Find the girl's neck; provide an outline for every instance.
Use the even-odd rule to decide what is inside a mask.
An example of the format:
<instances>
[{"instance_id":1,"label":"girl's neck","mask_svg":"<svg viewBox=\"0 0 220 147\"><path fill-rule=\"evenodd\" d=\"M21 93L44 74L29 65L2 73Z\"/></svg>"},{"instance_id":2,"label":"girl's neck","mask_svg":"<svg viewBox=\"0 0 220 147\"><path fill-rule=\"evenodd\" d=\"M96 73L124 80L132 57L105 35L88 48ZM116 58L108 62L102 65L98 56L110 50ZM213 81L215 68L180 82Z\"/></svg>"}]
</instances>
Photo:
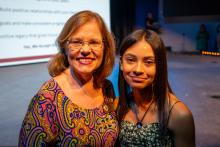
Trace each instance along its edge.
<instances>
[{"instance_id":1,"label":"girl's neck","mask_svg":"<svg viewBox=\"0 0 220 147\"><path fill-rule=\"evenodd\" d=\"M134 101L138 107L139 106L144 105L150 103L152 99L152 89L150 88L144 88L146 89L142 90L133 89L132 93L134 100Z\"/></svg>"}]
</instances>

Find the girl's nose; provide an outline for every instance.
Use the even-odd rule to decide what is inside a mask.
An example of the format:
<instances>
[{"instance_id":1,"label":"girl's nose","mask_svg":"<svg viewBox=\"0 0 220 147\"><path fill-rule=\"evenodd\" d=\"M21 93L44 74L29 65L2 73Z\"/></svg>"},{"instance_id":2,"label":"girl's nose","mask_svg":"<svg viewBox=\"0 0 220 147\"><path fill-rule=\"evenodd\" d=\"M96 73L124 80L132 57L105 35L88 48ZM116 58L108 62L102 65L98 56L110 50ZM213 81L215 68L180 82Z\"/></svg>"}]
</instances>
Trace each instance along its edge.
<instances>
[{"instance_id":1,"label":"girl's nose","mask_svg":"<svg viewBox=\"0 0 220 147\"><path fill-rule=\"evenodd\" d=\"M142 75L144 73L140 71L134 71L133 73L137 76Z\"/></svg>"},{"instance_id":2,"label":"girl's nose","mask_svg":"<svg viewBox=\"0 0 220 147\"><path fill-rule=\"evenodd\" d=\"M137 63L134 69L133 73L137 76L141 75L142 73L143 75L143 70L142 63Z\"/></svg>"}]
</instances>

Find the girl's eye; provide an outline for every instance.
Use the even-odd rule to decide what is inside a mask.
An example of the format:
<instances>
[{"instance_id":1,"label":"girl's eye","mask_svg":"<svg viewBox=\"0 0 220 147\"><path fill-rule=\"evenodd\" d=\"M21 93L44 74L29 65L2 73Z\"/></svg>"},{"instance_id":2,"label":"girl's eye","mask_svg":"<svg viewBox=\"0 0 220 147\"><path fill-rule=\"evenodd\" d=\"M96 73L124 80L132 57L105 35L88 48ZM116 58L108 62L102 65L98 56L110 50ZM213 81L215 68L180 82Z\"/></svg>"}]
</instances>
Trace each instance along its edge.
<instances>
[{"instance_id":1,"label":"girl's eye","mask_svg":"<svg viewBox=\"0 0 220 147\"><path fill-rule=\"evenodd\" d=\"M144 62L146 63L144 64L149 65L153 65L155 62L151 60L148 60Z\"/></svg>"},{"instance_id":2,"label":"girl's eye","mask_svg":"<svg viewBox=\"0 0 220 147\"><path fill-rule=\"evenodd\" d=\"M135 59L133 58L129 58L129 57L125 59L127 63L131 63L135 62Z\"/></svg>"}]
</instances>

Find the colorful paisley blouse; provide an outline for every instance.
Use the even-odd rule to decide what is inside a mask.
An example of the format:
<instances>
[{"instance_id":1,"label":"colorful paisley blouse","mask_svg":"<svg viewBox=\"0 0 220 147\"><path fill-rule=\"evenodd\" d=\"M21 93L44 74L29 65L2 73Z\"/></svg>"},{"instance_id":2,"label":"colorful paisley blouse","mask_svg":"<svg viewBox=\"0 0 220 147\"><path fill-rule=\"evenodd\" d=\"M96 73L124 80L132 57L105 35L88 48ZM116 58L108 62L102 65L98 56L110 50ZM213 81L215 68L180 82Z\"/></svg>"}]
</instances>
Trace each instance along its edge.
<instances>
[{"instance_id":1,"label":"colorful paisley blouse","mask_svg":"<svg viewBox=\"0 0 220 147\"><path fill-rule=\"evenodd\" d=\"M33 147L34 146L65 146L106 146L110 147L114 145L118 135L118 123L116 119L116 114L113 110L112 112L106 111L106 106L108 109L108 104L112 102L112 99L106 97L102 106L92 109L84 109L71 102L69 98L67 97L54 79L51 79L43 85L37 94L33 98L30 104L22 125L20 132L19 141L19 146Z\"/></svg>"}]
</instances>

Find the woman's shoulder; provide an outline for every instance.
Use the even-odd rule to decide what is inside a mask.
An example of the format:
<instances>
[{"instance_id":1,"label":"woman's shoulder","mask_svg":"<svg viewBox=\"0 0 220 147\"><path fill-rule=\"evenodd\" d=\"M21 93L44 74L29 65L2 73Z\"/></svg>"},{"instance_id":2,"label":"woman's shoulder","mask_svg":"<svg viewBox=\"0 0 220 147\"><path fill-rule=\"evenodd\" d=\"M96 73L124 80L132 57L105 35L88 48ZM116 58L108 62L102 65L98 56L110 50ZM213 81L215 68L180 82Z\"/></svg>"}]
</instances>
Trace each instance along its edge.
<instances>
[{"instance_id":1,"label":"woman's shoulder","mask_svg":"<svg viewBox=\"0 0 220 147\"><path fill-rule=\"evenodd\" d=\"M104 96L108 98L110 98L114 100L116 96L115 97L115 93L113 85L111 81L107 79L105 79L103 83L102 89L103 91Z\"/></svg>"},{"instance_id":2,"label":"woman's shoulder","mask_svg":"<svg viewBox=\"0 0 220 147\"><path fill-rule=\"evenodd\" d=\"M188 107L188 106L178 99L175 95L171 94L170 95L170 104L169 115L168 113L169 117L169 124L168 122L169 128L171 128L175 129L175 125L177 127L186 125L190 125L190 126L194 125L194 123L193 116L191 111Z\"/></svg>"},{"instance_id":3,"label":"woman's shoulder","mask_svg":"<svg viewBox=\"0 0 220 147\"><path fill-rule=\"evenodd\" d=\"M48 90L54 88L57 84L57 82L52 78L44 82L41 86L39 90L39 92L42 91Z\"/></svg>"},{"instance_id":4,"label":"woman's shoulder","mask_svg":"<svg viewBox=\"0 0 220 147\"><path fill-rule=\"evenodd\" d=\"M52 78L48 80L42 84L39 90L36 95L38 95L40 97L50 98L54 98L54 95L55 97L57 91L58 91L57 89L59 88L57 82Z\"/></svg>"},{"instance_id":5,"label":"woman's shoulder","mask_svg":"<svg viewBox=\"0 0 220 147\"><path fill-rule=\"evenodd\" d=\"M49 101L53 101L56 96L54 85L56 84L54 80L52 79L50 79L48 80L42 84L40 88L36 94L35 92L35 94L31 99L29 103L28 111L29 110L30 110L34 108L34 107L40 103L41 104L42 104Z\"/></svg>"},{"instance_id":6,"label":"woman's shoulder","mask_svg":"<svg viewBox=\"0 0 220 147\"><path fill-rule=\"evenodd\" d=\"M113 86L112 82L108 79L105 79L103 83L103 86L106 88L113 87Z\"/></svg>"}]
</instances>

